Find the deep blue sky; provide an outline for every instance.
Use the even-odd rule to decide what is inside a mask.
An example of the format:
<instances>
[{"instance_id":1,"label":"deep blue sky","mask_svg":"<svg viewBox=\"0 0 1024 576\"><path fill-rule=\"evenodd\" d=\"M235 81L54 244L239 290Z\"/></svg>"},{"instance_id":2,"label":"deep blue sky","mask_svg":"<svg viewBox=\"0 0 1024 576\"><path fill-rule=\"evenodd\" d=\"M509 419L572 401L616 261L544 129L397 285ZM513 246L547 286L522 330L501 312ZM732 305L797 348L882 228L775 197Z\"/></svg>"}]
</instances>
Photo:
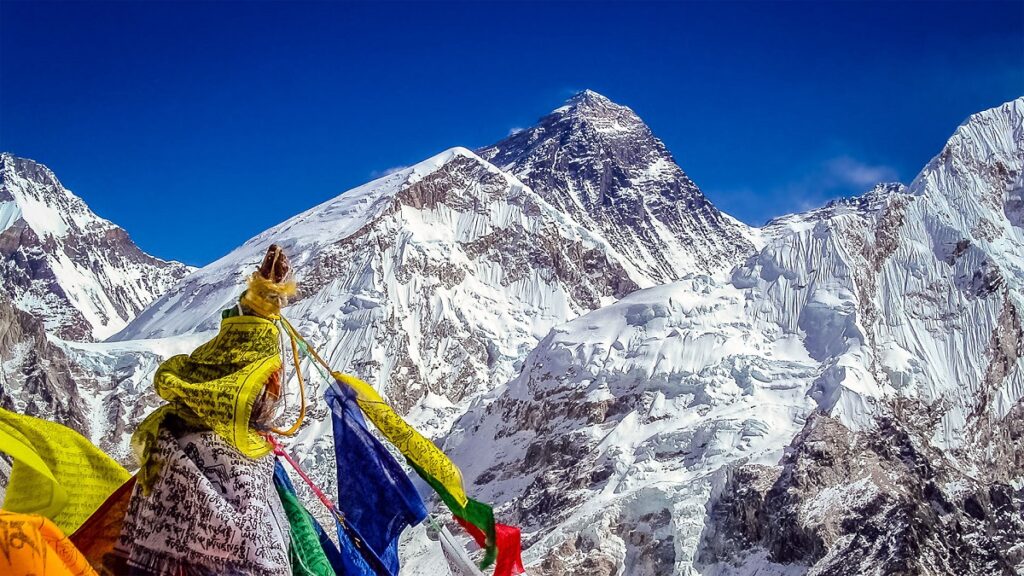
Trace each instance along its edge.
<instances>
[{"instance_id":1,"label":"deep blue sky","mask_svg":"<svg viewBox=\"0 0 1024 576\"><path fill-rule=\"evenodd\" d=\"M576 91L588 87L636 110L673 152L678 162L720 208L750 223L861 191L877 179L909 181L967 115L1024 94L1024 3L827 3L485 4L197 3L20 3L0 1L0 149L44 162L98 213L125 227L144 251L198 265L208 263L264 229L393 167L414 163L451 146L479 147L501 139L512 129L530 125Z\"/></svg>"}]
</instances>

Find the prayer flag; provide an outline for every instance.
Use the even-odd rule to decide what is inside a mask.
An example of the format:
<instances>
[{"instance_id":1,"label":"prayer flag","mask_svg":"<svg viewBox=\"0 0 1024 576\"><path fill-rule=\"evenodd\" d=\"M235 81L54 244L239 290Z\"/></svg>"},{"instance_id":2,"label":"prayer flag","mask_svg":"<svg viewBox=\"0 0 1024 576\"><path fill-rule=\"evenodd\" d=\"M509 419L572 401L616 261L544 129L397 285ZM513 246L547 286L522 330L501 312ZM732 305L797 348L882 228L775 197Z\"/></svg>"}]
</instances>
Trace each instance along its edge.
<instances>
[{"instance_id":1,"label":"prayer flag","mask_svg":"<svg viewBox=\"0 0 1024 576\"><path fill-rule=\"evenodd\" d=\"M439 538L442 550L453 576L484 576L483 574L469 558L464 548L458 544L454 537L447 528L442 526L439 532Z\"/></svg>"},{"instance_id":2,"label":"prayer flag","mask_svg":"<svg viewBox=\"0 0 1024 576\"><path fill-rule=\"evenodd\" d=\"M96 576L96 573L72 543L53 522L42 516L0 511L0 574L10 575L71 576Z\"/></svg>"},{"instance_id":3,"label":"prayer flag","mask_svg":"<svg viewBox=\"0 0 1024 576\"><path fill-rule=\"evenodd\" d=\"M293 575L298 576L333 576L336 572L322 546L319 534L314 527L314 521L299 500L287 474L279 461L275 463L274 482L290 525L290 553Z\"/></svg>"},{"instance_id":4,"label":"prayer flag","mask_svg":"<svg viewBox=\"0 0 1024 576\"><path fill-rule=\"evenodd\" d=\"M154 377L154 386L158 395L169 403L150 414L139 426L132 438L132 444L140 460L139 483L147 494L161 465L159 461L150 457L162 423L169 414L184 420L191 427L211 430L245 456L254 459L264 456L272 450L267 440L249 425L255 403L270 376L282 367L278 330L273 322L252 316L237 316L223 319L217 336L188 355L173 356L160 365Z\"/></svg>"},{"instance_id":5,"label":"prayer flag","mask_svg":"<svg viewBox=\"0 0 1024 576\"><path fill-rule=\"evenodd\" d=\"M344 524L354 532L350 534L357 547L366 548L377 557L390 574L397 574L399 568L398 541L402 531L407 527L421 522L426 516L425 506L407 475L383 444L369 432L362 416L355 391L347 387L335 385L327 392L327 402L331 407L337 464L339 500L338 507L344 515Z\"/></svg>"},{"instance_id":6,"label":"prayer flag","mask_svg":"<svg viewBox=\"0 0 1024 576\"><path fill-rule=\"evenodd\" d=\"M468 501L460 471L450 459L428 439L424 437L401 418L369 384L355 377L335 372L334 378L356 393L357 404L384 436L409 460L436 480L450 497L461 506L466 506Z\"/></svg>"},{"instance_id":7,"label":"prayer flag","mask_svg":"<svg viewBox=\"0 0 1024 576\"><path fill-rule=\"evenodd\" d=\"M0 409L0 450L13 457L14 463L4 502L4 509L14 512L42 515L52 520L62 532L69 533L75 530L119 487L131 477L127 471L76 431L56 423Z\"/></svg>"}]
</instances>

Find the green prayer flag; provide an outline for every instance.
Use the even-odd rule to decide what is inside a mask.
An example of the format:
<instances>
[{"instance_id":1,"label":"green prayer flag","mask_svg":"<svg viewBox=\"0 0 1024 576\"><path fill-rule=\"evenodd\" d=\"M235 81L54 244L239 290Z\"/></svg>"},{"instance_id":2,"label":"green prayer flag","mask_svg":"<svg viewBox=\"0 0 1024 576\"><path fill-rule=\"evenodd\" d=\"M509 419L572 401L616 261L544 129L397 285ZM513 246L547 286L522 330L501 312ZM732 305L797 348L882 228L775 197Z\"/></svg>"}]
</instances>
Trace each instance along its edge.
<instances>
[{"instance_id":1,"label":"green prayer flag","mask_svg":"<svg viewBox=\"0 0 1024 576\"><path fill-rule=\"evenodd\" d=\"M325 554L320 542L319 536L312 524L308 512L298 499L295 493L279 482L275 482L275 486L280 497L291 528L290 556L292 567L292 573L296 576L334 576L335 572Z\"/></svg>"},{"instance_id":2,"label":"green prayer flag","mask_svg":"<svg viewBox=\"0 0 1024 576\"><path fill-rule=\"evenodd\" d=\"M480 564L480 569L487 569L495 560L497 555L496 536L496 528L493 510L490 506L470 498L465 506L461 506L453 495L446 490L443 485L407 458L407 463L430 485L453 514L453 515L466 521L480 530L486 537L485 555Z\"/></svg>"}]
</instances>

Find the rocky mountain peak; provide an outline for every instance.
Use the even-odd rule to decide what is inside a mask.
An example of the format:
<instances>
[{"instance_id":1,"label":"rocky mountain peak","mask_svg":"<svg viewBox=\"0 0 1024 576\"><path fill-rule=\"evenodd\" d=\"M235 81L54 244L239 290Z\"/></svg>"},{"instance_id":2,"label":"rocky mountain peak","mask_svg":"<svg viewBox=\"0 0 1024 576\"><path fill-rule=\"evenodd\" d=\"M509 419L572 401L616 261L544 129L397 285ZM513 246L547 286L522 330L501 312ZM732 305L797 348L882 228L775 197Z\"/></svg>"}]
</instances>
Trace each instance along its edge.
<instances>
[{"instance_id":1,"label":"rocky mountain peak","mask_svg":"<svg viewBox=\"0 0 1024 576\"><path fill-rule=\"evenodd\" d=\"M246 279L271 241L288 252L299 283L299 295L286 311L287 316L334 365L379 384L382 393L400 410L408 414L441 412L452 416L475 395L512 378L524 356L552 327L638 289L619 256L602 239L580 227L517 179L466 149L454 148L427 160L348 191L259 234L228 255L196 272L147 308L111 341L160 338L216 329L221 311L237 300Z\"/></svg>"},{"instance_id":2,"label":"rocky mountain peak","mask_svg":"<svg viewBox=\"0 0 1024 576\"><path fill-rule=\"evenodd\" d=\"M584 89L573 96L569 101L569 103L610 105L615 106L622 107L615 104L608 98L595 91L588 89Z\"/></svg>"},{"instance_id":3,"label":"rocky mountain peak","mask_svg":"<svg viewBox=\"0 0 1024 576\"><path fill-rule=\"evenodd\" d=\"M865 217L880 213L895 199L901 195L907 194L907 187L901 183L893 182L891 183L879 183L865 193L855 196L838 198L827 202L824 206L799 213L785 215L772 219L766 223L762 230L768 238L780 233L787 233L806 225L821 221L828 220L841 215L853 215Z\"/></svg>"},{"instance_id":4,"label":"rocky mountain peak","mask_svg":"<svg viewBox=\"0 0 1024 576\"><path fill-rule=\"evenodd\" d=\"M139 311L191 270L180 263L160 260L142 252L123 229L96 215L83 200L64 187L50 169L38 162L5 153L0 156L0 268L3 272L0 284L18 308L43 320L47 331L62 338L74 340L102 339L119 329Z\"/></svg>"},{"instance_id":5,"label":"rocky mountain peak","mask_svg":"<svg viewBox=\"0 0 1024 576\"><path fill-rule=\"evenodd\" d=\"M48 235L64 236L78 228L86 227L94 222L105 222L93 213L81 199L63 187L55 175L48 167L31 159L21 158L7 152L0 154L0 200L3 204L0 214L0 230L6 230L21 218L38 235L44 237Z\"/></svg>"},{"instance_id":6,"label":"rocky mountain peak","mask_svg":"<svg viewBox=\"0 0 1024 576\"><path fill-rule=\"evenodd\" d=\"M1024 146L1024 96L993 108L972 115L960 125L941 150L910 185L911 193L932 196L934 200L947 203L950 209L965 212L964 216L972 220L996 216L982 214L987 210L1001 211L1014 209L1013 203L1019 203L1019 194L1024 178L1024 161L1019 152Z\"/></svg>"},{"instance_id":7,"label":"rocky mountain peak","mask_svg":"<svg viewBox=\"0 0 1024 576\"><path fill-rule=\"evenodd\" d=\"M603 236L624 256L647 285L672 281L692 272L722 272L752 250L748 228L718 211L680 168L665 146L632 110L591 91L584 91L539 120L538 124L477 152L484 158L519 178L554 206L590 230Z\"/></svg>"},{"instance_id":8,"label":"rocky mountain peak","mask_svg":"<svg viewBox=\"0 0 1024 576\"><path fill-rule=\"evenodd\" d=\"M616 103L595 91L585 90L570 98L565 105L553 111L551 115L570 122L560 127L568 131L591 131L604 138L612 139L629 137L652 138L653 134L635 112L628 107Z\"/></svg>"},{"instance_id":9,"label":"rocky mountain peak","mask_svg":"<svg viewBox=\"0 0 1024 576\"><path fill-rule=\"evenodd\" d=\"M42 164L30 159L17 157L7 151L0 153L0 173L11 174L20 174L27 178L42 184L57 185L59 183L51 170Z\"/></svg>"}]
</instances>

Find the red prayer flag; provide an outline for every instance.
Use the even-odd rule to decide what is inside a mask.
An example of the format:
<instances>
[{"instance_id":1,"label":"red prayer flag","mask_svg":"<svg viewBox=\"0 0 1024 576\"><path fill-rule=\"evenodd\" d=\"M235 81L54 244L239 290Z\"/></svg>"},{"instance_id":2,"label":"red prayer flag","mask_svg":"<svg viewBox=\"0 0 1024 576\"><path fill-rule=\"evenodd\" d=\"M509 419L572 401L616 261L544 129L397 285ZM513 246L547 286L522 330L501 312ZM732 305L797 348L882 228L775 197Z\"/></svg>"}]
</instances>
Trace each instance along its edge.
<instances>
[{"instance_id":1,"label":"red prayer flag","mask_svg":"<svg viewBox=\"0 0 1024 576\"><path fill-rule=\"evenodd\" d=\"M520 530L514 526L495 523L496 533L497 561L495 565L494 576L516 576L525 572L521 558L521 537ZM486 536L480 529L471 523L457 516L452 516L472 536L479 546L486 547Z\"/></svg>"},{"instance_id":2,"label":"red prayer flag","mask_svg":"<svg viewBox=\"0 0 1024 576\"><path fill-rule=\"evenodd\" d=\"M70 538L96 572L102 575L110 574L110 566L104 565L112 560L114 548L121 533L123 523L137 479L133 476L108 498Z\"/></svg>"}]
</instances>

